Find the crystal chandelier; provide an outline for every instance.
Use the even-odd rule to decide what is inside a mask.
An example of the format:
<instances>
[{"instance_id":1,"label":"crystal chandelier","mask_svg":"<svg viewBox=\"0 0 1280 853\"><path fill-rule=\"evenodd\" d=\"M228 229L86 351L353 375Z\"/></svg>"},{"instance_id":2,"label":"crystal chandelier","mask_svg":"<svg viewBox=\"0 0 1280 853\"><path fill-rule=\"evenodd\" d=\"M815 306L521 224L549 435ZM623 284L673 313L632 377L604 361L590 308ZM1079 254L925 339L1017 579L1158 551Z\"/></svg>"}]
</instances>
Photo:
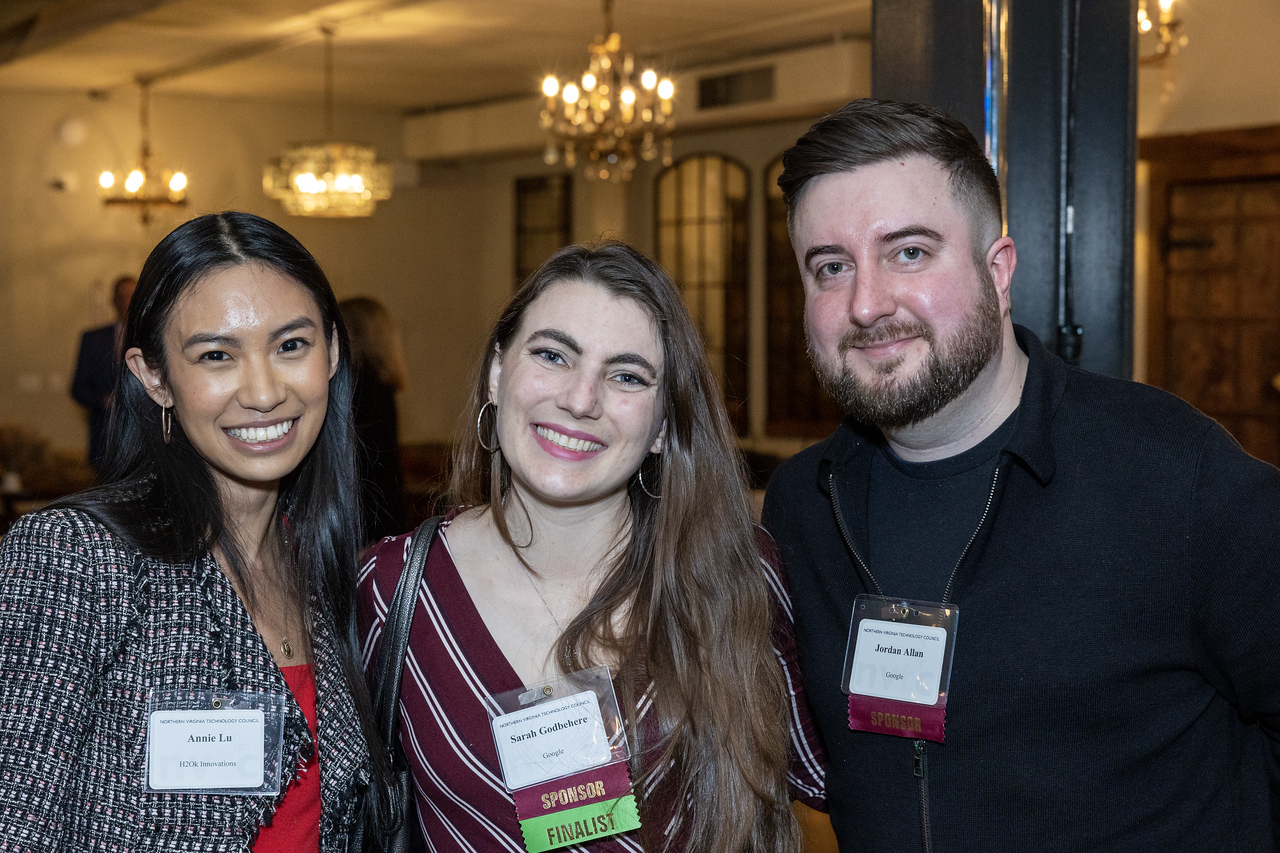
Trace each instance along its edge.
<instances>
[{"instance_id":1,"label":"crystal chandelier","mask_svg":"<svg viewBox=\"0 0 1280 853\"><path fill-rule=\"evenodd\" d=\"M1156 18L1150 17L1148 0L1140 0L1137 14L1140 45L1148 40L1148 33L1155 41L1154 53L1139 53L1139 65L1162 65L1170 55L1177 53L1178 49L1188 44L1188 37L1181 32L1183 23L1174 10L1174 0L1154 0L1158 10Z\"/></svg>"},{"instance_id":2,"label":"crystal chandelier","mask_svg":"<svg viewBox=\"0 0 1280 853\"><path fill-rule=\"evenodd\" d=\"M351 143L327 142L294 144L280 156L268 162L263 170L263 188L266 196L280 201L289 215L338 218L367 217L374 213L377 202L391 197L391 179L389 166L377 158L376 151L370 146ZM325 139L333 139L333 94L332 29L323 27L324 43Z\"/></svg>"},{"instance_id":3,"label":"crystal chandelier","mask_svg":"<svg viewBox=\"0 0 1280 853\"><path fill-rule=\"evenodd\" d=\"M140 151L136 166L131 171L103 171L98 178L100 196L106 205L131 207L138 210L143 224L149 224L152 217L152 208L168 206L186 206L187 177L183 172L170 170L158 171L152 169L149 130L149 104L150 82L139 81L140 93Z\"/></svg>"},{"instance_id":4,"label":"crystal chandelier","mask_svg":"<svg viewBox=\"0 0 1280 853\"><path fill-rule=\"evenodd\" d=\"M553 74L546 77L541 88L546 100L540 116L540 126L550 134L543 160L550 165L562 160L567 167L575 168L580 158L586 161L584 172L588 179L628 181L637 163L636 154L646 161L656 158L661 147L663 165L672 165L671 141L668 135L674 124L673 111L674 83L668 78L660 79L654 69L644 69L635 83L633 55L623 52L620 35L613 29L612 0L603 0L605 31L590 46L590 64L578 83L559 81Z\"/></svg>"}]
</instances>

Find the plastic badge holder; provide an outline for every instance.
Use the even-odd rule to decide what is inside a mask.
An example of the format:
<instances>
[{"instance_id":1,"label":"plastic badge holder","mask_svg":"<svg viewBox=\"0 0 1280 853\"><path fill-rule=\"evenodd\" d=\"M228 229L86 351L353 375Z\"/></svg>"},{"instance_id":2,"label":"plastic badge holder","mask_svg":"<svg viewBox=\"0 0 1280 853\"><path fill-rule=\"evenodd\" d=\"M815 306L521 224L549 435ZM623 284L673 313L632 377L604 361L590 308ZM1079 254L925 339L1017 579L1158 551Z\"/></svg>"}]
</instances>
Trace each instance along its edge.
<instances>
[{"instance_id":1,"label":"plastic badge holder","mask_svg":"<svg viewBox=\"0 0 1280 853\"><path fill-rule=\"evenodd\" d=\"M946 707L959 610L955 605L864 595L855 598L841 686L849 696L849 720L851 729L944 742Z\"/></svg>"},{"instance_id":2,"label":"plastic badge holder","mask_svg":"<svg viewBox=\"0 0 1280 853\"><path fill-rule=\"evenodd\" d=\"M491 724L505 786L512 795L528 852L538 853L637 829L641 825L628 771L629 745L608 668L602 666L569 674L492 696Z\"/></svg>"},{"instance_id":3,"label":"plastic badge holder","mask_svg":"<svg viewBox=\"0 0 1280 853\"><path fill-rule=\"evenodd\" d=\"M600 714L598 723L589 707L582 712L588 716L587 725L596 730L589 741L603 761L593 762L594 766L628 760L630 756L623 719L617 702L608 667L601 666L576 672L492 696L498 712L490 711L495 740L517 736L527 728L535 732L540 728L535 717L521 718L518 724L512 725L512 716L533 709L559 705L577 697L585 701L584 693L591 693ZM539 773L523 773L514 766L514 751L500 747L498 751L507 790L511 791L571 774L587 768L565 764L565 772L556 775L550 767ZM513 734L499 734L507 728L521 729ZM523 781L537 776L544 776L533 782ZM513 778L517 784L509 784Z\"/></svg>"},{"instance_id":4,"label":"plastic badge holder","mask_svg":"<svg viewBox=\"0 0 1280 853\"><path fill-rule=\"evenodd\" d=\"M230 693L206 691L154 691L149 695L146 764L146 789L151 792L254 795L275 796L280 792L285 710L284 696L278 694Z\"/></svg>"}]
</instances>

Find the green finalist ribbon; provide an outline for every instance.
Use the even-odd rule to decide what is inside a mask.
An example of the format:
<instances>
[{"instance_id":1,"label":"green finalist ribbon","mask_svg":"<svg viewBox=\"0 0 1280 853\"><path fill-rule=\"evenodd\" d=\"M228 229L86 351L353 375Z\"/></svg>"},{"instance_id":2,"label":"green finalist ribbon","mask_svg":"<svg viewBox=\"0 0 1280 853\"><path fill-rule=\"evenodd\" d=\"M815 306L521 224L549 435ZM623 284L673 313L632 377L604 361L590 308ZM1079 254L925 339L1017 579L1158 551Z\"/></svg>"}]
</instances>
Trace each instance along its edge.
<instances>
[{"instance_id":1,"label":"green finalist ribbon","mask_svg":"<svg viewBox=\"0 0 1280 853\"><path fill-rule=\"evenodd\" d=\"M629 794L618 799L602 801L524 820L520 822L527 850L531 853L539 853L636 829L641 826L634 794Z\"/></svg>"}]
</instances>

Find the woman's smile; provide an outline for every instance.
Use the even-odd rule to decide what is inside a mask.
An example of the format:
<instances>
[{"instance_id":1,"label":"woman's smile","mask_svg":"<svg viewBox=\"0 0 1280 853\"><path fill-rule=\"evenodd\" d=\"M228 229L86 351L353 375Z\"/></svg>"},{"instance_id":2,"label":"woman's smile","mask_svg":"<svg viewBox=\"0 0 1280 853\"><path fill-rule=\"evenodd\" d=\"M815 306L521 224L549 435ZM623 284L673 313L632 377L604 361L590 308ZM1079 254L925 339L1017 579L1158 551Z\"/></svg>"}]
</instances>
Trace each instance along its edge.
<instances>
[{"instance_id":1,"label":"woman's smile","mask_svg":"<svg viewBox=\"0 0 1280 853\"><path fill-rule=\"evenodd\" d=\"M252 426L223 429L226 434L242 443L253 446L258 450L272 450L285 444L281 439L287 438L297 418L291 418L286 420L274 422L264 426Z\"/></svg>"},{"instance_id":2,"label":"woman's smile","mask_svg":"<svg viewBox=\"0 0 1280 853\"><path fill-rule=\"evenodd\" d=\"M534 424L533 428L540 444L549 452L562 458L573 459L589 459L607 446L595 437L575 431L538 424Z\"/></svg>"}]
</instances>

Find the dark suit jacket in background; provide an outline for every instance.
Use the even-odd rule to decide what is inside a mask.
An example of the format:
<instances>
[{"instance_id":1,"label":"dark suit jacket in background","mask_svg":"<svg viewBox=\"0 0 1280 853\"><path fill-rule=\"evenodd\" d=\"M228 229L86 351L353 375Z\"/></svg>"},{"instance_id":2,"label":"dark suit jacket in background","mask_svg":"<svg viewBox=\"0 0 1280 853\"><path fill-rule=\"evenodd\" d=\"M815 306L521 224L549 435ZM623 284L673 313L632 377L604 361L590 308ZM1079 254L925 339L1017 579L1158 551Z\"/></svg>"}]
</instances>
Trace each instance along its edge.
<instances>
[{"instance_id":1,"label":"dark suit jacket in background","mask_svg":"<svg viewBox=\"0 0 1280 853\"><path fill-rule=\"evenodd\" d=\"M115 353L118 324L112 324L85 332L82 336L71 391L73 399L87 409L89 416L89 435L88 456L90 463L96 467L100 464L105 454L108 417L107 399L113 391L116 379L117 362Z\"/></svg>"}]
</instances>

